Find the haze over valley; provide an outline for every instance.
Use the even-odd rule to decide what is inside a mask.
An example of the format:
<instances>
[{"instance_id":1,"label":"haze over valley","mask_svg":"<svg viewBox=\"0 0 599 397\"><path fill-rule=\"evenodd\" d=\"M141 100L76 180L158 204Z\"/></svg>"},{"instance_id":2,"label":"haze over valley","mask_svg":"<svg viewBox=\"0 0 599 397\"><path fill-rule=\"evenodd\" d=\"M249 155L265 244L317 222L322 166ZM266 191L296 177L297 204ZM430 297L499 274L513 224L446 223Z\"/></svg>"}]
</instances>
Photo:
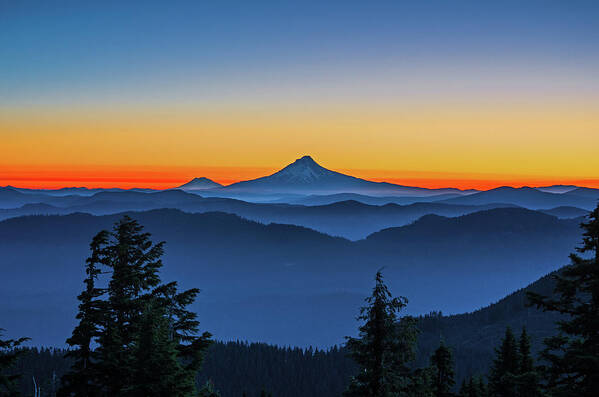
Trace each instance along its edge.
<instances>
[{"instance_id":1,"label":"haze over valley","mask_svg":"<svg viewBox=\"0 0 599 397\"><path fill-rule=\"evenodd\" d=\"M6 271L0 285L4 298L0 313L14 324L11 331L33 336L37 344L60 345L74 322L75 298L83 276L81 264L87 254L87 244L97 230L108 229L125 212L145 226L155 241L167 241L164 272L166 278L179 279L184 287L199 286L203 291L196 307L205 326L220 340L241 339L289 345L326 347L343 342L343 336L353 333L353 317L370 287L373 272L383 267L392 288L409 297L410 314L424 314L437 309L449 314L469 312L490 304L568 263L568 254L579 239L579 224L599 198L599 190L579 187L501 188L484 191L452 189L428 189L376 183L330 171L305 155L271 176L225 186L211 183L205 176L168 190L67 188L56 190L34 190L10 187L0 188L0 239ZM34 326L39 320L45 324L43 331Z\"/></svg>"}]
</instances>

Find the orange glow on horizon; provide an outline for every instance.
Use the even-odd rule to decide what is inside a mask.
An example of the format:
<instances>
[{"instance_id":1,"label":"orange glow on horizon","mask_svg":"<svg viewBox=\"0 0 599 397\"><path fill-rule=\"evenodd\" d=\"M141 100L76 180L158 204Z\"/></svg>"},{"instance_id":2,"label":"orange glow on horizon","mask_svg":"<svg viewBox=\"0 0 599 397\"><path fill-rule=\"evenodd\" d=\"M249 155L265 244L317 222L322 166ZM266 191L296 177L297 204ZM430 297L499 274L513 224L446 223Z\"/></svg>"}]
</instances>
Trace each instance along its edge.
<instances>
[{"instance_id":1,"label":"orange glow on horizon","mask_svg":"<svg viewBox=\"0 0 599 397\"><path fill-rule=\"evenodd\" d=\"M65 166L43 167L26 166L28 167L1 167L0 172L0 186L12 186L20 188L41 189L54 189L66 187L107 188L140 188L165 189L177 187L196 177L204 176L224 185L269 175L277 171L280 167L139 167L118 167L114 166L92 167L69 167ZM452 188L486 190L502 186L520 187L526 186L573 185L595 188L599 188L599 179L570 178L550 178L507 175L461 174L452 173L396 171L382 170L342 169L337 171L361 178L378 182L387 182L400 185L430 188Z\"/></svg>"},{"instance_id":2,"label":"orange glow on horizon","mask_svg":"<svg viewBox=\"0 0 599 397\"><path fill-rule=\"evenodd\" d=\"M89 166L72 167L66 166L40 167L34 166L18 167L0 167L0 186L8 185L21 188L42 189L55 189L65 187L109 188L140 188L163 189L173 188L181 185L196 177L204 176L222 184L228 184L243 180L256 178L274 172L270 169L257 167L157 167L145 166L133 167L99 166L95 167Z\"/></svg>"},{"instance_id":3,"label":"orange glow on horizon","mask_svg":"<svg viewBox=\"0 0 599 397\"><path fill-rule=\"evenodd\" d=\"M204 176L223 184L269 175L303 155L310 155L323 167L366 179L429 188L448 187L484 189L507 185L512 186L566 184L599 187L599 157L595 154L599 143L599 108L595 102L494 103L482 101L476 104L460 103L445 103L409 106L402 103L317 103L299 106L255 102L251 107L231 104L151 106L93 107L84 106L62 107L0 108L0 185L36 188L56 188L70 186L133 188L142 187L161 189L176 187L196 177Z\"/></svg>"}]
</instances>

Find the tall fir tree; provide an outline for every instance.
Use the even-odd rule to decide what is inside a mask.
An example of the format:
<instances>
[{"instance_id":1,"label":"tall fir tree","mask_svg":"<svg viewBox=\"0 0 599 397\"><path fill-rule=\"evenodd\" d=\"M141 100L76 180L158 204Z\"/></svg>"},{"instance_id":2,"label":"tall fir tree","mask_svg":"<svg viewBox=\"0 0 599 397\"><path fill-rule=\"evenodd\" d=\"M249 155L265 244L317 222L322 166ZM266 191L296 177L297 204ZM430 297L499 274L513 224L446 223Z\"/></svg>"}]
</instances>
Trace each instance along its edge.
<instances>
[{"instance_id":1,"label":"tall fir tree","mask_svg":"<svg viewBox=\"0 0 599 397\"><path fill-rule=\"evenodd\" d=\"M26 341L30 339L25 337L24 338L14 339L0 339L0 395L10 397L15 396L19 396L17 381L21 376L18 374L7 374L6 372L12 368L21 355L26 351L18 348ZM5 330L0 328L0 338Z\"/></svg>"},{"instance_id":2,"label":"tall fir tree","mask_svg":"<svg viewBox=\"0 0 599 397\"><path fill-rule=\"evenodd\" d=\"M481 397L480 395L480 391L477 387L477 383L474 377L470 377L468 384L467 390L468 392L468 397Z\"/></svg>"},{"instance_id":3,"label":"tall fir tree","mask_svg":"<svg viewBox=\"0 0 599 397\"><path fill-rule=\"evenodd\" d=\"M407 390L400 395L410 397L434 397L434 378L435 374L431 367L426 367L424 368L419 368L415 369L411 375L411 379L410 384Z\"/></svg>"},{"instance_id":4,"label":"tall fir tree","mask_svg":"<svg viewBox=\"0 0 599 397\"><path fill-rule=\"evenodd\" d=\"M541 395L539 376L534 364L534 360L531 353L531 343L525 327L523 327L519 340L519 356L520 360L519 369L519 373L517 377L517 392L519 397L537 397Z\"/></svg>"},{"instance_id":5,"label":"tall fir tree","mask_svg":"<svg viewBox=\"0 0 599 397\"><path fill-rule=\"evenodd\" d=\"M478 397L488 397L489 394L487 385L484 380L482 375L480 375L476 377L476 381L474 383L476 389L476 393Z\"/></svg>"},{"instance_id":6,"label":"tall fir tree","mask_svg":"<svg viewBox=\"0 0 599 397\"><path fill-rule=\"evenodd\" d=\"M198 336L199 328L199 322L196 314L187 309L195 300L200 291L196 288L187 290L182 292L177 292L177 282L173 282L161 286L154 290L154 295L160 299L162 307L165 308L169 320L170 334L170 338L177 342L176 348L178 357L182 364L181 370L184 377L180 381L179 387L183 390L193 390L195 387L195 378L201 367L206 351L212 342L210 333L206 332Z\"/></svg>"},{"instance_id":7,"label":"tall fir tree","mask_svg":"<svg viewBox=\"0 0 599 397\"><path fill-rule=\"evenodd\" d=\"M162 285L158 272L162 266L163 242L153 244L148 233L143 233L143 227L126 215L116 223L112 232L102 231L91 241L92 254L87 262L86 290L80 295L79 323L68 342L73 346L77 346L73 354L75 363L70 373L64 377L61 395L68 396L193 396L197 395L195 379L210 341L210 333L198 334L198 323L196 314L186 309L197 297L199 290L193 289L178 293L176 281ZM100 273L111 274L105 288L98 288L96 281Z\"/></svg>"},{"instance_id":8,"label":"tall fir tree","mask_svg":"<svg viewBox=\"0 0 599 397\"><path fill-rule=\"evenodd\" d=\"M430 362L433 373L433 389L435 397L449 397L454 395L451 391L455 384L454 375L454 364L451 350L441 341L439 346L431 357Z\"/></svg>"},{"instance_id":9,"label":"tall fir tree","mask_svg":"<svg viewBox=\"0 0 599 397\"><path fill-rule=\"evenodd\" d=\"M548 363L545 372L548 389L553 396L596 396L599 389L599 205L588 215L588 221L581 224L583 231L582 246L576 248L577 253L570 254L571 264L555 276L556 286L552 298L532 293L527 294L531 303L545 311L559 312L564 315L564 319L558 322L559 334L545 340L546 349L541 354L542 359Z\"/></svg>"},{"instance_id":10,"label":"tall fir tree","mask_svg":"<svg viewBox=\"0 0 599 397\"><path fill-rule=\"evenodd\" d=\"M470 377L467 381L464 379L461 384L458 395L461 397L487 397L488 395L487 387L481 375L476 377Z\"/></svg>"},{"instance_id":11,"label":"tall fir tree","mask_svg":"<svg viewBox=\"0 0 599 397\"><path fill-rule=\"evenodd\" d=\"M458 394L461 397L468 397L468 384L466 383L466 379L463 379L460 386Z\"/></svg>"},{"instance_id":12,"label":"tall fir tree","mask_svg":"<svg viewBox=\"0 0 599 397\"><path fill-rule=\"evenodd\" d=\"M124 395L133 397L175 395L190 395L193 390L193 384L189 385L182 373L182 365L177 355L177 343L173 337L171 325L168 315L163 307L156 302L148 302L140 319L140 330L132 349L132 368L131 381L123 391Z\"/></svg>"},{"instance_id":13,"label":"tall fir tree","mask_svg":"<svg viewBox=\"0 0 599 397\"><path fill-rule=\"evenodd\" d=\"M92 345L93 340L99 336L100 328L103 324L106 311L106 303L100 299L106 290L97 287L98 276L101 272L100 266L106 265L107 258L105 249L109 236L108 231L102 231L95 236L90 244L91 255L86 261L86 273L87 277L84 281L86 288L77 298L80 302L77 317L79 323L73 331L72 336L65 342L74 349L68 351L65 357L74 359L71 371L63 376L61 382L63 387L57 392L59 396L82 395L93 397L98 395L98 376L95 355Z\"/></svg>"},{"instance_id":14,"label":"tall fir tree","mask_svg":"<svg viewBox=\"0 0 599 397\"><path fill-rule=\"evenodd\" d=\"M372 397L382 397L404 395L409 394L412 378L409 363L415 359L415 346L418 333L415 320L410 317L403 317L400 321L397 315L407 304L407 299L403 297L393 298L383 280L382 273L378 271L375 278L375 286L371 296L366 299L367 305L361 309L358 320L365 322L359 328L359 338L347 337L347 345L350 355L360 368L359 373L353 377L345 395L349 396Z\"/></svg>"},{"instance_id":15,"label":"tall fir tree","mask_svg":"<svg viewBox=\"0 0 599 397\"><path fill-rule=\"evenodd\" d=\"M143 313L152 288L158 286L160 282L158 270L162 265L161 259L164 242L152 244L149 233L143 233L143 227L126 215L114 227L112 234L114 240L106 248L109 258L107 265L112 269L112 275L108 285L108 302L110 310L106 319L106 332L101 333L99 340L99 352L102 356L101 367L103 382L107 387L109 395L116 395L131 386L134 371L132 351L137 338L140 334L140 326Z\"/></svg>"},{"instance_id":16,"label":"tall fir tree","mask_svg":"<svg viewBox=\"0 0 599 397\"><path fill-rule=\"evenodd\" d=\"M502 341L500 346L496 351L496 357L490 370L489 385L494 397L517 397L517 377L520 371L520 358L516 339L510 327L507 327Z\"/></svg>"}]
</instances>

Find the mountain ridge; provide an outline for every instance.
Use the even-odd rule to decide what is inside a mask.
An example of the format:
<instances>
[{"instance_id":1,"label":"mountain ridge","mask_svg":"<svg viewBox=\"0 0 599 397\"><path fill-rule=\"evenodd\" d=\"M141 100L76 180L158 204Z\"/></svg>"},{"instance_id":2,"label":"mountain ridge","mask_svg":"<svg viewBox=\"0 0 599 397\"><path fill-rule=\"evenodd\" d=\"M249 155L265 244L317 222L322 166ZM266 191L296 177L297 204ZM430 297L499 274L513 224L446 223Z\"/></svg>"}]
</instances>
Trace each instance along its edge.
<instances>
[{"instance_id":1,"label":"mountain ridge","mask_svg":"<svg viewBox=\"0 0 599 397\"><path fill-rule=\"evenodd\" d=\"M384 228L407 224L428 213L450 216L456 216L491 208L512 206L508 204L474 205L476 206L429 202L400 205L392 203L381 205L373 205L354 200L345 200L317 206L308 206L279 203L272 204L247 202L229 198L205 197L203 192L188 192L176 189L146 193L128 191L124 192L99 192L91 196L47 197L43 205L38 204L37 196L23 196L33 198L33 202L14 209L0 209L0 219L31 214L66 214L76 212L85 212L96 215L112 214L127 211L140 211L164 208L176 208L190 213L220 211L235 214L248 219L265 223L293 224L308 227L332 235L355 239L363 238L372 233Z\"/></svg>"},{"instance_id":2,"label":"mountain ridge","mask_svg":"<svg viewBox=\"0 0 599 397\"><path fill-rule=\"evenodd\" d=\"M386 182L375 182L348 175L327 169L318 164L311 156L304 155L282 169L270 175L246 181L242 181L228 185L219 190L226 192L249 193L255 192L317 194L321 193L354 193L379 195L383 194L396 195L400 194L409 195L419 194L424 195L433 195L445 193L460 193L464 191L456 188L432 189L399 185Z\"/></svg>"},{"instance_id":3,"label":"mountain ridge","mask_svg":"<svg viewBox=\"0 0 599 397\"><path fill-rule=\"evenodd\" d=\"M583 188L576 189L561 193L553 193L526 186L525 187L517 188L506 186L496 188L479 192L470 195L441 200L440 202L452 204L467 204L471 205L497 203L509 203L531 209L545 209L563 206L569 206L578 207L586 210L590 210L596 207L599 196L599 189Z\"/></svg>"},{"instance_id":4,"label":"mountain ridge","mask_svg":"<svg viewBox=\"0 0 599 397\"><path fill-rule=\"evenodd\" d=\"M214 188L223 187L223 185L212 180L206 177L196 177L186 183L176 187L176 189L189 190L205 190Z\"/></svg>"},{"instance_id":5,"label":"mountain ridge","mask_svg":"<svg viewBox=\"0 0 599 397\"><path fill-rule=\"evenodd\" d=\"M126 213L140 222L156 241L166 241L164 278L180 280L182 288L199 287L202 291L195 310L200 313L203 325L221 339L236 338L265 341L271 343L322 346L338 343L355 329L354 316L371 287L373 274L383 266L391 290L411 298L407 313L420 314L435 310L452 313L469 311L497 300L514 290L567 263L568 255L580 239L579 219L565 220L523 209L496 209L460 218L450 218L429 216L386 235L355 241L334 237L303 227L278 224L264 224L221 212L189 213L171 209ZM80 213L66 216L31 216L11 218L0 222L0 266L5 269L0 282L0 318L11 318L15 332L34 337L42 344L56 344L62 341L75 320L76 300L84 276L84 262L89 253L89 242L96 232L110 228L123 214L96 216ZM45 324L43 331L31 322L31 318Z\"/></svg>"}]
</instances>

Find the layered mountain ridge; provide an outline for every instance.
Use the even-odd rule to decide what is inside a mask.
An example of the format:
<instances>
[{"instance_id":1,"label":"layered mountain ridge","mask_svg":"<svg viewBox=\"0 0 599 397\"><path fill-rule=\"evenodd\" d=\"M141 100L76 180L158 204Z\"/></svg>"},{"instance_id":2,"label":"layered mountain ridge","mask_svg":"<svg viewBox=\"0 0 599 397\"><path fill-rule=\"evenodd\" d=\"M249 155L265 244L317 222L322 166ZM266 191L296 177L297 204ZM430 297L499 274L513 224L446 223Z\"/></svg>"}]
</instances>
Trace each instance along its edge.
<instances>
[{"instance_id":1,"label":"layered mountain ridge","mask_svg":"<svg viewBox=\"0 0 599 397\"><path fill-rule=\"evenodd\" d=\"M432 189L399 185L385 182L374 182L330 170L321 166L311 156L305 155L282 169L270 175L251 180L238 182L221 188L212 189L211 193L220 195L247 194L320 194L349 193L368 194L377 196L384 195L427 196L448 193L458 193L465 194L470 193L474 191L463 191L454 188Z\"/></svg>"},{"instance_id":2,"label":"layered mountain ridge","mask_svg":"<svg viewBox=\"0 0 599 397\"><path fill-rule=\"evenodd\" d=\"M258 223L220 212L197 213L193 214L171 209L126 213L140 222L156 241L166 241L164 261L164 278L179 280L182 288L199 287L202 291L195 309L200 315L202 326L220 339L238 338L282 344L324 346L343 342L343 336L355 331L354 318L363 299L371 290L374 273L383 266L391 290L410 299L407 313L420 314L435 310L451 313L470 311L494 301L567 263L568 254L580 239L579 219L560 220L552 216L520 208L499 208L452 218L430 215L411 225L391 228L356 242L323 234L307 228L290 225ZM79 213L59 216L29 216L12 218L0 222L0 247L4 272L0 284L0 318L11 319L12 331L33 337L41 344L60 345L75 321L76 297L82 286L85 259L89 254L89 241L99 230L108 229L124 214L97 216ZM32 324L44 323L43 330Z\"/></svg>"}]
</instances>

